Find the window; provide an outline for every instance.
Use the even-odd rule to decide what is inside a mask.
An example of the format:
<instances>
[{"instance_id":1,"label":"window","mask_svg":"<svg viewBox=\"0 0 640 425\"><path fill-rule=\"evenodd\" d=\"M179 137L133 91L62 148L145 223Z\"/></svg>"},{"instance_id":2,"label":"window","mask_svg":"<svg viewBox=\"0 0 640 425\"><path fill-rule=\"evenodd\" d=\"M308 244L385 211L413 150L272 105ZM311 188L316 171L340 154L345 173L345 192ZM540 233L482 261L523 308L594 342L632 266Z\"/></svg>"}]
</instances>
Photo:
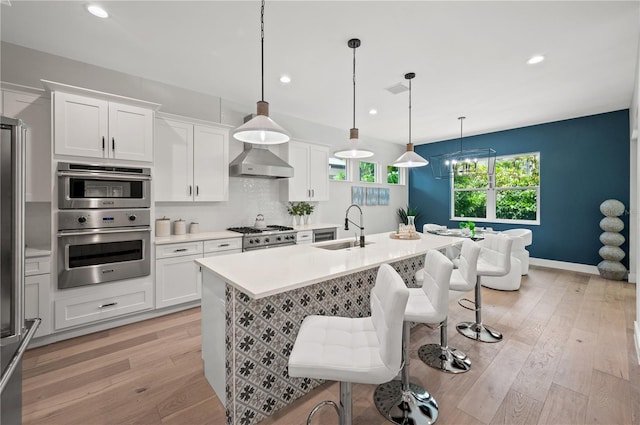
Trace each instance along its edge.
<instances>
[{"instance_id":1,"label":"window","mask_svg":"<svg viewBox=\"0 0 640 425\"><path fill-rule=\"evenodd\" d=\"M347 165L348 163L346 159L343 159L332 157L329 160L329 179L337 181L343 181L347 180Z\"/></svg>"},{"instance_id":2,"label":"window","mask_svg":"<svg viewBox=\"0 0 640 425\"><path fill-rule=\"evenodd\" d=\"M400 171L399 167L393 166L387 166L387 179L386 179L388 184L399 184L400 182Z\"/></svg>"},{"instance_id":3,"label":"window","mask_svg":"<svg viewBox=\"0 0 640 425\"><path fill-rule=\"evenodd\" d=\"M375 179L376 173L376 164L372 162L359 161L359 182L369 182L373 183L377 180Z\"/></svg>"},{"instance_id":4,"label":"window","mask_svg":"<svg viewBox=\"0 0 640 425\"><path fill-rule=\"evenodd\" d=\"M486 160L471 164L459 163L452 179L452 191L453 219L472 219L481 221L539 223L539 201L540 185L539 164L540 160L539 153L530 153L496 158L494 175L490 176L485 172L488 168ZM476 172L468 172L470 165Z\"/></svg>"}]
</instances>

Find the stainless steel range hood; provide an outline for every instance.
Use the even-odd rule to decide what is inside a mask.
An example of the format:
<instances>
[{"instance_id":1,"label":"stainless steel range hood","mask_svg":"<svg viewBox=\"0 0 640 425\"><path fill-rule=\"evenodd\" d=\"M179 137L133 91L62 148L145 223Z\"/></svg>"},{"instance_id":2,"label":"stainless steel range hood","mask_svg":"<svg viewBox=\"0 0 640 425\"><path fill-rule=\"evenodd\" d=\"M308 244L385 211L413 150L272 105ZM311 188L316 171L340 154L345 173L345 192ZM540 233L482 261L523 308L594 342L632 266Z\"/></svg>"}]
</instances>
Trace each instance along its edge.
<instances>
[{"instance_id":1,"label":"stainless steel range hood","mask_svg":"<svg viewBox=\"0 0 640 425\"><path fill-rule=\"evenodd\" d=\"M243 152L230 163L229 170L230 177L244 177L267 178L277 179L294 177L294 169L282 159L269 150L267 146L245 143Z\"/></svg>"}]
</instances>

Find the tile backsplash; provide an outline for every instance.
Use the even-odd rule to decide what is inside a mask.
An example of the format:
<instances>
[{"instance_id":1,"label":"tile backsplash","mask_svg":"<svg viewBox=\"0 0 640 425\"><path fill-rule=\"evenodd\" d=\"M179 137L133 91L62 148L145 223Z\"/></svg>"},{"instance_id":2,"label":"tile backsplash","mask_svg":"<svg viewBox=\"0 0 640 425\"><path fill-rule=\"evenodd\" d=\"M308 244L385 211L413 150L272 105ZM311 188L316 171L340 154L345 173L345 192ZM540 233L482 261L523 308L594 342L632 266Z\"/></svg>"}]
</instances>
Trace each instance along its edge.
<instances>
[{"instance_id":1,"label":"tile backsplash","mask_svg":"<svg viewBox=\"0 0 640 425\"><path fill-rule=\"evenodd\" d=\"M268 179L232 177L229 180L229 200L225 202L210 202L202 203L198 202L176 203L156 203L155 212L156 219L165 216L173 220L182 219L188 222L200 222L200 232L215 231L223 230L233 226L250 226L254 225L257 214L263 214L267 224L290 225L291 219L287 212L287 202L279 200L280 181Z\"/></svg>"}]
</instances>

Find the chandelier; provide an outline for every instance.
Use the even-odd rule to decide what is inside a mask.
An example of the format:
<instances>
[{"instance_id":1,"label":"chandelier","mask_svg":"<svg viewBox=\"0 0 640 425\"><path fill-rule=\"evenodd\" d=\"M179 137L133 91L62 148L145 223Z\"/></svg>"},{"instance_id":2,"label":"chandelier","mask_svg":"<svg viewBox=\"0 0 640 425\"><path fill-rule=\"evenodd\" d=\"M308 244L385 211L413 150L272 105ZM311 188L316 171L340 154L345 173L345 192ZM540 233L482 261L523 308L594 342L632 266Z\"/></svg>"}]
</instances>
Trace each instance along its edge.
<instances>
[{"instance_id":1,"label":"chandelier","mask_svg":"<svg viewBox=\"0 0 640 425\"><path fill-rule=\"evenodd\" d=\"M447 179L456 175L474 175L478 174L487 175L494 175L496 151L490 148L463 149L463 122L466 117L462 116L457 118L460 120L460 148L458 151L432 156L430 162L434 178L439 179Z\"/></svg>"}]
</instances>

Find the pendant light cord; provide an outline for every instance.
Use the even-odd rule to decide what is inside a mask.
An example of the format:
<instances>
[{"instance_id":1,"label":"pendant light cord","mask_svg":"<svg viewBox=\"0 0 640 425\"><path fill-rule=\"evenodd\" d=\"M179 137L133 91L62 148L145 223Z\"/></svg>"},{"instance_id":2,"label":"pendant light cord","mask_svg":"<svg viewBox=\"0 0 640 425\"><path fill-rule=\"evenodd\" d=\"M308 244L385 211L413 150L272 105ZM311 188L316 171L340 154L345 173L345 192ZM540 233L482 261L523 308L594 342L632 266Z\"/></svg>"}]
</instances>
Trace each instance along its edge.
<instances>
[{"instance_id":1,"label":"pendant light cord","mask_svg":"<svg viewBox=\"0 0 640 425\"><path fill-rule=\"evenodd\" d=\"M462 116L457 118L460 120L460 152L462 152L463 131L463 122L466 117Z\"/></svg>"},{"instance_id":2,"label":"pendant light cord","mask_svg":"<svg viewBox=\"0 0 640 425\"><path fill-rule=\"evenodd\" d=\"M409 141L410 145L412 143L411 130L411 114L412 116L411 95L412 91L411 84L411 79L409 79Z\"/></svg>"},{"instance_id":3,"label":"pendant light cord","mask_svg":"<svg viewBox=\"0 0 640 425\"><path fill-rule=\"evenodd\" d=\"M353 127L351 128L356 128L355 122L356 106L356 47L354 47L353 50L353 103Z\"/></svg>"},{"instance_id":4,"label":"pendant light cord","mask_svg":"<svg viewBox=\"0 0 640 425\"><path fill-rule=\"evenodd\" d=\"M261 101L265 102L264 101L264 16L265 2L266 1L262 0L261 5Z\"/></svg>"}]
</instances>

